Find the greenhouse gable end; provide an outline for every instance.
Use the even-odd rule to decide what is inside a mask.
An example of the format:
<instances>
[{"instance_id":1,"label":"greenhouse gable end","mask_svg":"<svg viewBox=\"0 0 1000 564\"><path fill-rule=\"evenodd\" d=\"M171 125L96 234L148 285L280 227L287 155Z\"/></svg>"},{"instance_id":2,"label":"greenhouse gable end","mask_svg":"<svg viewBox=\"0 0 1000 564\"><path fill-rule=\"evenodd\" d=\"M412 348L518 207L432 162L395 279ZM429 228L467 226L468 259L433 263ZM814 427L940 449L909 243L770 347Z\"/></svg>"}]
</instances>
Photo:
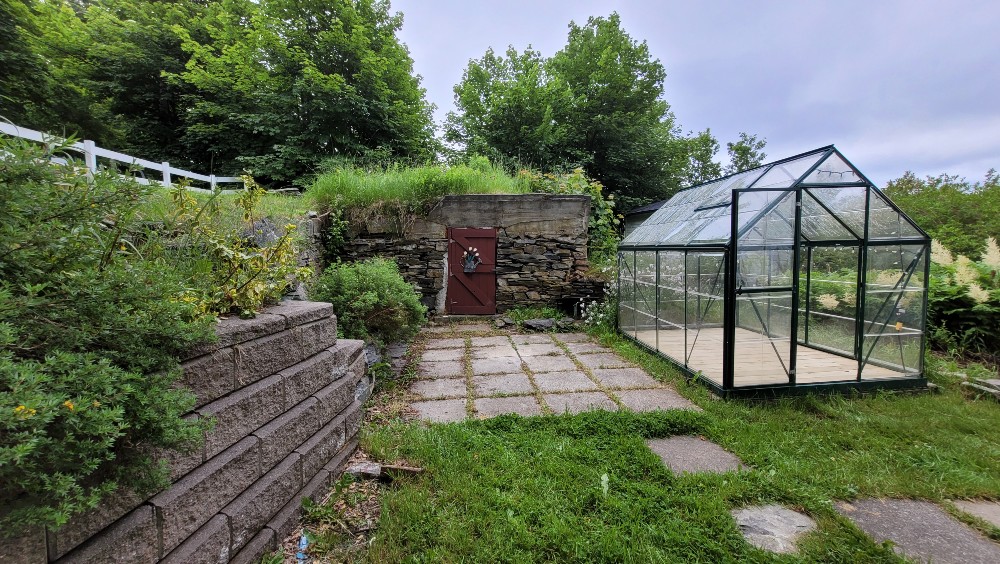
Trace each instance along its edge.
<instances>
[{"instance_id":1,"label":"greenhouse gable end","mask_svg":"<svg viewBox=\"0 0 1000 564\"><path fill-rule=\"evenodd\" d=\"M619 247L619 330L662 355L724 395L777 395L827 389L926 388L923 366L930 239L832 145L688 188L675 195L626 237Z\"/></svg>"}]
</instances>

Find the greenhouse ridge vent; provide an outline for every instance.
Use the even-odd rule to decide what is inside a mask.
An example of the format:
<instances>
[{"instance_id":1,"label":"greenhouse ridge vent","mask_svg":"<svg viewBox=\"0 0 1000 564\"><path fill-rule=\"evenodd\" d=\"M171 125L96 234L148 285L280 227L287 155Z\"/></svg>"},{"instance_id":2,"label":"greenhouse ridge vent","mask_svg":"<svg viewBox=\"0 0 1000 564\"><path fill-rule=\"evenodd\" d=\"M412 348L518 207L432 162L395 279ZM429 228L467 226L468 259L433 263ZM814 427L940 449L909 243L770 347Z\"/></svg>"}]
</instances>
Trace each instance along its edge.
<instances>
[{"instance_id":1,"label":"greenhouse ridge vent","mask_svg":"<svg viewBox=\"0 0 1000 564\"><path fill-rule=\"evenodd\" d=\"M822 390L926 389L923 362L926 338L927 285L930 261L930 238L833 146L827 146L688 188L674 195L624 237L618 251L619 329L636 342L663 356L723 396L785 395Z\"/></svg>"}]
</instances>

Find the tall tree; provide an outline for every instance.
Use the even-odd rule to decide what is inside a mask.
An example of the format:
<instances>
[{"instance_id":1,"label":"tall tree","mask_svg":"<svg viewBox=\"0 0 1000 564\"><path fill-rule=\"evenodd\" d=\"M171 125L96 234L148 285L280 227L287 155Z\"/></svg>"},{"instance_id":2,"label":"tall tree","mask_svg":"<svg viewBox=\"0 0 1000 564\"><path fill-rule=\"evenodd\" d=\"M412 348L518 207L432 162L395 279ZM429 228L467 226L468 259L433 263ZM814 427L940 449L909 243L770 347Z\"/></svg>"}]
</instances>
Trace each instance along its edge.
<instances>
[{"instance_id":1,"label":"tall tree","mask_svg":"<svg viewBox=\"0 0 1000 564\"><path fill-rule=\"evenodd\" d=\"M662 96L665 71L659 61L651 58L646 42L636 42L622 28L618 14L603 18L590 18L584 26L571 23L567 45L547 61L530 49L521 55L510 48L505 59L489 51L483 59L471 61L461 82L455 87L457 112L450 113L445 133L449 140L463 142L470 153L484 152L521 160L543 168L563 166L583 166L589 175L604 183L613 192L642 202L665 197L678 188L687 165L687 147Z\"/></svg>"},{"instance_id":2,"label":"tall tree","mask_svg":"<svg viewBox=\"0 0 1000 564\"><path fill-rule=\"evenodd\" d=\"M722 176L722 166L714 159L719 149L719 143L711 133L710 128L692 135L688 140L688 165L684 181L685 186L697 185Z\"/></svg>"},{"instance_id":3,"label":"tall tree","mask_svg":"<svg viewBox=\"0 0 1000 564\"><path fill-rule=\"evenodd\" d=\"M206 22L210 41L200 41L182 28L175 27L191 57L184 72L174 76L197 90L188 100L184 141L190 153L214 154L231 168L244 167L269 180L286 183L304 175L325 157L358 156L375 152L393 157L426 158L432 154L432 107L427 103L407 50L395 36L402 23L402 16L389 14L387 3L370 0L273 0L265 3L248 0L224 0L209 8L215 12Z\"/></svg>"},{"instance_id":4,"label":"tall tree","mask_svg":"<svg viewBox=\"0 0 1000 564\"><path fill-rule=\"evenodd\" d=\"M730 158L730 162L725 169L725 174L731 174L754 168L762 164L767 155L762 151L766 145L766 139L757 139L756 135L750 135L742 131L739 135L739 140L735 142L727 142L727 150Z\"/></svg>"}]
</instances>

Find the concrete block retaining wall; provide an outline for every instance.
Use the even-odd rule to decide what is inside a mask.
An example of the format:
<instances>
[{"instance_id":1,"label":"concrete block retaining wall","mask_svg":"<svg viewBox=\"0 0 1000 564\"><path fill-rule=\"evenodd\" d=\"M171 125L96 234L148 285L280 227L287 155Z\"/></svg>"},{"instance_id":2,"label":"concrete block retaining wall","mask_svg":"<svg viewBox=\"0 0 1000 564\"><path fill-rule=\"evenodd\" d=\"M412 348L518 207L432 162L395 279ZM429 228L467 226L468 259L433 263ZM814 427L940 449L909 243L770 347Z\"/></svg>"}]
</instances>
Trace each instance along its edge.
<instances>
[{"instance_id":1,"label":"concrete block retaining wall","mask_svg":"<svg viewBox=\"0 0 1000 564\"><path fill-rule=\"evenodd\" d=\"M372 392L361 341L337 340L336 320L328 303L284 302L251 319L226 319L218 325L219 342L199 348L183 363L184 373L180 383L192 389L198 398L195 410L186 417L216 419L201 449L189 454L161 453L171 466L171 486L145 499L130 492L120 492L95 509L79 515L59 530L36 530L18 539L0 541L0 562L36 563L149 562L195 563L258 562L290 533L298 522L302 498L317 500L328 491L357 445L363 403Z\"/></svg>"}]
</instances>

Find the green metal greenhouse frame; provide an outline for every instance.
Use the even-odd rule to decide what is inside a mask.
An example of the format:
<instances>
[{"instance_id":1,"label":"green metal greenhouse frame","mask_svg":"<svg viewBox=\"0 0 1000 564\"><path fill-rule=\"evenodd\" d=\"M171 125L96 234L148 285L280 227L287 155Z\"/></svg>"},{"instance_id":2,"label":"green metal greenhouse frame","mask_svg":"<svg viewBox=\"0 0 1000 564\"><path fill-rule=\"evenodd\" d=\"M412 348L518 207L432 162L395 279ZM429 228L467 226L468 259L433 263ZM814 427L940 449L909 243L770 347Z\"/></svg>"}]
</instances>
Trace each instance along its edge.
<instances>
[{"instance_id":1,"label":"green metal greenhouse frame","mask_svg":"<svg viewBox=\"0 0 1000 564\"><path fill-rule=\"evenodd\" d=\"M820 391L926 388L923 365L926 338L927 284L929 277L930 238L832 145L698 185L679 192L623 240L618 249L619 330L643 346L663 356L722 396L784 395Z\"/></svg>"}]
</instances>

